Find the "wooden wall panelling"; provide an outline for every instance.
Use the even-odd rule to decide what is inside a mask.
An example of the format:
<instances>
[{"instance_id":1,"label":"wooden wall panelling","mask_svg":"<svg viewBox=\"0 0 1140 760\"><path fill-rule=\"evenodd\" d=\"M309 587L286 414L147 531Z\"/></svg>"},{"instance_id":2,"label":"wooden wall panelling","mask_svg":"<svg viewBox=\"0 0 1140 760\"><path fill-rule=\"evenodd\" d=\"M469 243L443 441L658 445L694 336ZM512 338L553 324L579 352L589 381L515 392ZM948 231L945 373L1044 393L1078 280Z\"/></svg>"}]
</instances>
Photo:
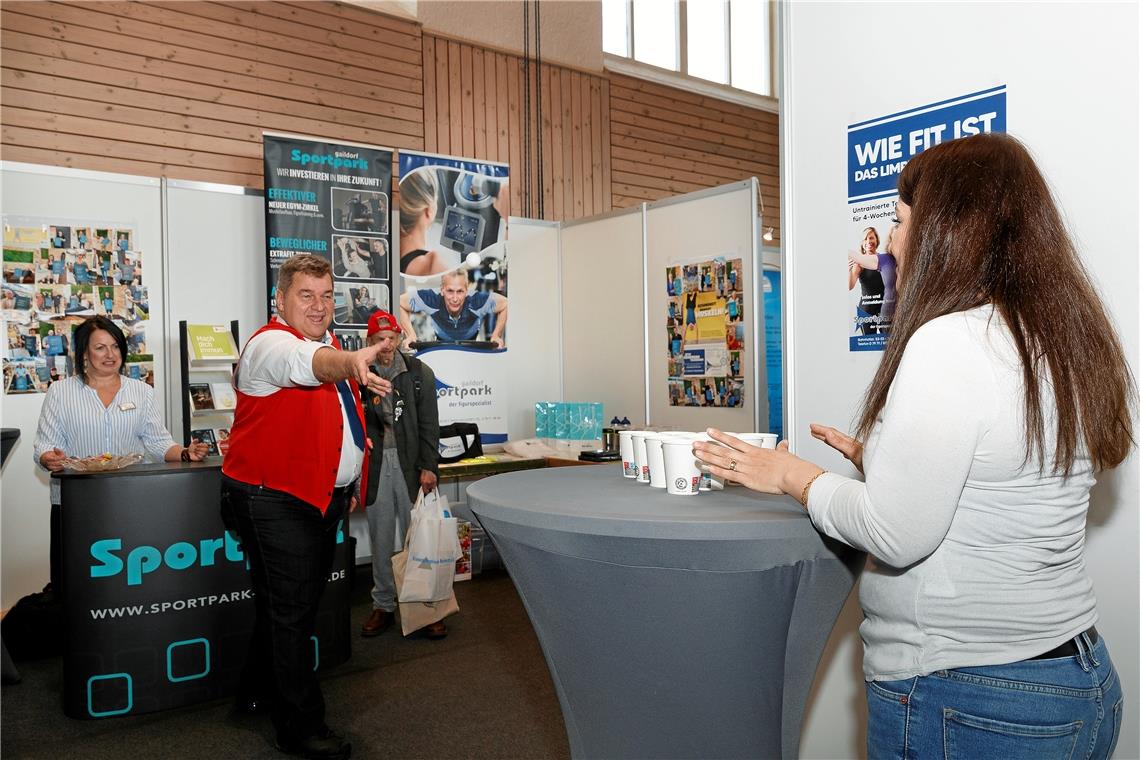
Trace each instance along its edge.
<instances>
[{"instance_id":1,"label":"wooden wall panelling","mask_svg":"<svg viewBox=\"0 0 1140 760\"><path fill-rule=\"evenodd\" d=\"M779 232L779 152L778 115L629 77L610 75L609 135L612 198L615 206L626 206L756 176L758 180L765 214L765 225L774 226L777 239Z\"/></svg>"},{"instance_id":2,"label":"wooden wall panelling","mask_svg":"<svg viewBox=\"0 0 1140 760\"><path fill-rule=\"evenodd\" d=\"M541 85L541 112L538 117L538 122L540 126L542 179L541 191L543 200L544 219L556 218L553 197L553 166L552 155L554 147L552 110L551 71L549 66L542 66L539 73Z\"/></svg>"},{"instance_id":3,"label":"wooden wall panelling","mask_svg":"<svg viewBox=\"0 0 1140 760\"><path fill-rule=\"evenodd\" d=\"M437 89L435 73L436 47L436 41L434 37L424 35L422 52L423 58L423 86L425 150L429 152L438 152L438 145L437 126L439 119L437 112Z\"/></svg>"},{"instance_id":4,"label":"wooden wall panelling","mask_svg":"<svg viewBox=\"0 0 1140 760\"><path fill-rule=\"evenodd\" d=\"M408 147L423 147L422 64L418 26L330 3L282 3L6 2L1 10L4 158L86 168L261 186L261 130L316 133L330 138Z\"/></svg>"},{"instance_id":5,"label":"wooden wall panelling","mask_svg":"<svg viewBox=\"0 0 1140 760\"><path fill-rule=\"evenodd\" d=\"M472 53L471 86L471 97L473 106L474 132L473 155L482 158L489 158L487 142L487 131L486 126L488 106L485 98L484 69L484 52L482 48L473 48Z\"/></svg>"},{"instance_id":6,"label":"wooden wall panelling","mask_svg":"<svg viewBox=\"0 0 1140 760\"><path fill-rule=\"evenodd\" d=\"M778 121L772 114L621 75L585 73L557 65L531 66L531 144L525 145L522 57L426 33L415 23L328 0L265 2L31 2L12 0L1 7L0 82L4 106L0 133L5 159L261 186L261 132L268 129L510 163L512 213L522 213L523 156L531 155L531 194L548 219L571 219L757 175L769 224L778 227Z\"/></svg>"},{"instance_id":7,"label":"wooden wall panelling","mask_svg":"<svg viewBox=\"0 0 1140 760\"><path fill-rule=\"evenodd\" d=\"M559 220L566 218L564 205L565 193L565 179L563 143L564 137L561 80L563 70L559 68L548 68L550 83L546 96L550 101L549 111L551 119L551 144L549 152L551 163L551 205L548 211L548 219Z\"/></svg>"}]
</instances>

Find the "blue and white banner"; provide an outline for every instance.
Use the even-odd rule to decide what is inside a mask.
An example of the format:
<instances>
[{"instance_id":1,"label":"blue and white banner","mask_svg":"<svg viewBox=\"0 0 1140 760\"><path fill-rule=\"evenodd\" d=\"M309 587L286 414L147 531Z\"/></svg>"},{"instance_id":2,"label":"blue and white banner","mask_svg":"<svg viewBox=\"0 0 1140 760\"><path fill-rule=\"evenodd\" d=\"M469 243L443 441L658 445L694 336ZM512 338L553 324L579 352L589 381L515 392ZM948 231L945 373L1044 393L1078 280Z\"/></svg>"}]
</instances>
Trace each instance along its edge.
<instances>
[{"instance_id":1,"label":"blue and white banner","mask_svg":"<svg viewBox=\"0 0 1140 760\"><path fill-rule=\"evenodd\" d=\"M503 359L497 355L508 349L508 287L507 224L510 196L507 165L403 150L399 154L399 282L398 315L409 345L436 371L441 423L471 422L478 423L483 444L506 441L506 380Z\"/></svg>"},{"instance_id":2,"label":"blue and white banner","mask_svg":"<svg viewBox=\"0 0 1140 760\"><path fill-rule=\"evenodd\" d=\"M958 97L913 108L849 125L847 129L847 190L851 235L847 247L847 280L850 304L848 331L849 351L882 351L889 336L897 298L897 264L893 250L894 218L898 178L909 160L926 149L946 141L981 133L1006 131L1006 87L1002 85Z\"/></svg>"},{"instance_id":3,"label":"blue and white banner","mask_svg":"<svg viewBox=\"0 0 1140 760\"><path fill-rule=\"evenodd\" d=\"M848 172L847 183L849 203L894 195L898 176L908 160L927 148L945 141L975 134L1006 131L1006 86L997 87L848 125Z\"/></svg>"},{"instance_id":4,"label":"blue and white banner","mask_svg":"<svg viewBox=\"0 0 1140 760\"><path fill-rule=\"evenodd\" d=\"M445 425L454 422L470 422L478 425L482 444L506 443L508 427L507 387L509 380L506 364L499 355L505 349L481 350L458 346L438 346L421 350L416 356L433 369L436 379L436 391L440 424Z\"/></svg>"}]
</instances>

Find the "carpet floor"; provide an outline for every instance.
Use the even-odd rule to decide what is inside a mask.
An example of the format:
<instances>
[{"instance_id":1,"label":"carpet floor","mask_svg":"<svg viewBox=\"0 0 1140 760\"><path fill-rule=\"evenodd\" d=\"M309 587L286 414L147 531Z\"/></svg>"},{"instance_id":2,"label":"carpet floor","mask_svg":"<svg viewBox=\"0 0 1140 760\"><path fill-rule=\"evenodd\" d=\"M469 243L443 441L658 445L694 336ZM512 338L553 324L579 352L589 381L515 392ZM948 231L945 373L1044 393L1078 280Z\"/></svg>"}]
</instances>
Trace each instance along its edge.
<instances>
[{"instance_id":1,"label":"carpet floor","mask_svg":"<svg viewBox=\"0 0 1140 760\"><path fill-rule=\"evenodd\" d=\"M401 636L397 625L377 637L365 639L356 634L371 610L368 568L358 568L352 596L353 650L350 660L325 674L322 681L329 725L353 741L353 758L514 758L559 760L569 757L569 748L556 695L536 637L509 576L502 570L487 572L454 586L461 611L447 620L449 635L440 641ZM5 758L141 760L145 758L283 758L272 746L273 734L268 717L235 715L228 699L153 714L93 721L72 720L62 713L62 660L52 658L18 663L22 683L4 686L0 698L0 754Z\"/></svg>"}]
</instances>

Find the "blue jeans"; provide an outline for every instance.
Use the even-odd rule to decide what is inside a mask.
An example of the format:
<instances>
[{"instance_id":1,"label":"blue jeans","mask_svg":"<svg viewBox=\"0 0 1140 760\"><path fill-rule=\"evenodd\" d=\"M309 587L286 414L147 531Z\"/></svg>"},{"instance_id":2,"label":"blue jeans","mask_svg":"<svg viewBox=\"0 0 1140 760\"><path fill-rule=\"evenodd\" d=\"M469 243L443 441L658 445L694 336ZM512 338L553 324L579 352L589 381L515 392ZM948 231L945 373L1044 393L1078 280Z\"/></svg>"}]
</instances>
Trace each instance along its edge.
<instances>
[{"instance_id":1,"label":"blue jeans","mask_svg":"<svg viewBox=\"0 0 1140 760\"><path fill-rule=\"evenodd\" d=\"M1009 664L938 671L925 676L895 681L875 681L865 684L869 713L867 742L869 759L925 760L932 757L947 760L1051 760L1102 759L1111 757L1120 733L1123 705L1122 687L1102 638L1090 648L1082 635L1077 638L1081 652L1075 656L1018 662Z\"/></svg>"}]
</instances>

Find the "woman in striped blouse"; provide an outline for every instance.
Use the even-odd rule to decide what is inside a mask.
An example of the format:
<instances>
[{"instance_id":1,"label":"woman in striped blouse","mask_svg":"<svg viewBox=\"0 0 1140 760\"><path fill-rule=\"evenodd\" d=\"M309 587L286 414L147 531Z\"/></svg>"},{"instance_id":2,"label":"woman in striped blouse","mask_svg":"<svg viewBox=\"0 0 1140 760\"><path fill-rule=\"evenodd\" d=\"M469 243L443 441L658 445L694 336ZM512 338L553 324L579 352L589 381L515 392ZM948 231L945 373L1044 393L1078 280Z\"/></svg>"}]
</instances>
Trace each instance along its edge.
<instances>
[{"instance_id":1,"label":"woman in striped blouse","mask_svg":"<svg viewBox=\"0 0 1140 760\"><path fill-rule=\"evenodd\" d=\"M127 351L126 338L120 328L103 315L84 321L75 331L75 376L50 384L41 412L33 453L37 464L50 471L61 471L66 458L96 456L104 454L121 455L139 452L149 461L201 461L208 453L208 444L192 443L188 448L177 444L163 425L155 402L153 388L145 383L122 375Z\"/></svg>"}]
</instances>

